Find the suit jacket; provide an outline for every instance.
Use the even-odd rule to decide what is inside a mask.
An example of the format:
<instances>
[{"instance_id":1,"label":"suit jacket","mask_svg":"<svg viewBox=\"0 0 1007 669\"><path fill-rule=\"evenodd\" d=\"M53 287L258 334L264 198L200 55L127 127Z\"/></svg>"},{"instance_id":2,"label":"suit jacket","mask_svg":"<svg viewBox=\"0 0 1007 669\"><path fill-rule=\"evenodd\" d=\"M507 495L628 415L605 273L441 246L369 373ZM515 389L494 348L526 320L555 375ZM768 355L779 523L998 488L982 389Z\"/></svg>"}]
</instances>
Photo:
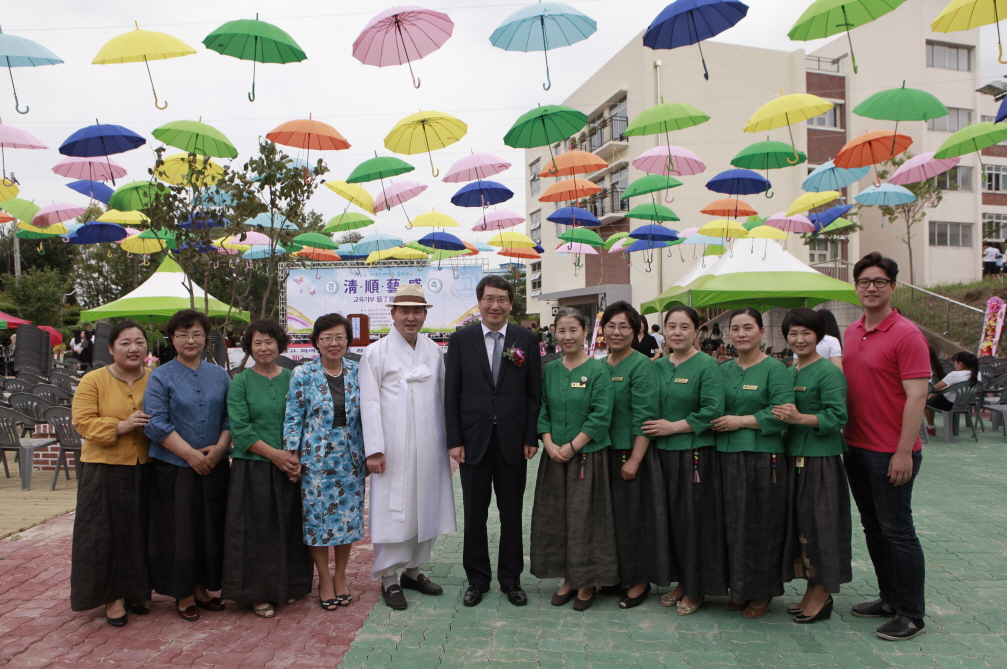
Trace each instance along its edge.
<instances>
[{"instance_id":1,"label":"suit jacket","mask_svg":"<svg viewBox=\"0 0 1007 669\"><path fill-rule=\"evenodd\" d=\"M499 444L508 463L517 465L524 460L523 446L537 446L537 422L541 393L541 363L538 336L525 328L508 323L503 345L504 352L515 346L525 353L524 363L519 367L505 357L501 361L498 384L494 385L481 325L477 323L451 334L446 359L445 396L445 418L448 449L465 446L465 464L478 465L487 449L495 420Z\"/></svg>"}]
</instances>

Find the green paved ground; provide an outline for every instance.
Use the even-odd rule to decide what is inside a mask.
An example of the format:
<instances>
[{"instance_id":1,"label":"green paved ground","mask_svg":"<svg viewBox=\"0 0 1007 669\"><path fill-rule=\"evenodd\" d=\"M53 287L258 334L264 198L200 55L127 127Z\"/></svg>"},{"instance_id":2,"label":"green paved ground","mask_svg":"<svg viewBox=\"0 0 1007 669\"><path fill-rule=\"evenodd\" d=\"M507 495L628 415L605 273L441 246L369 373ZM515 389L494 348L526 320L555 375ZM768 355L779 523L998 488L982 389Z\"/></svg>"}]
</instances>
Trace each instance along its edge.
<instances>
[{"instance_id":1,"label":"green paved ground","mask_svg":"<svg viewBox=\"0 0 1007 669\"><path fill-rule=\"evenodd\" d=\"M1007 667L1007 440L988 431L978 445L962 436L950 445L935 442L925 447L921 475L915 489L915 517L927 558L927 633L909 642L891 643L873 636L880 621L850 616L850 605L876 596L873 574L856 513L854 523L854 581L836 598L837 610L830 621L808 626L795 625L785 613L785 603L798 599L793 583L762 620L750 621L714 602L695 615L683 618L660 605L657 593L637 609L621 611L614 596L604 596L584 614L550 606L549 599L559 581L540 581L526 574L524 585L531 599L528 607L515 608L495 589L475 608L464 608L460 602L465 583L461 560L461 532L439 541L429 575L447 591L443 597L424 597L407 590L410 609L395 613L378 602L346 654L341 668L418 667L576 668L741 666L745 667L830 666L853 667ZM531 475L525 510L530 515L534 479ZM456 481L456 501L461 519L461 494Z\"/></svg>"}]
</instances>

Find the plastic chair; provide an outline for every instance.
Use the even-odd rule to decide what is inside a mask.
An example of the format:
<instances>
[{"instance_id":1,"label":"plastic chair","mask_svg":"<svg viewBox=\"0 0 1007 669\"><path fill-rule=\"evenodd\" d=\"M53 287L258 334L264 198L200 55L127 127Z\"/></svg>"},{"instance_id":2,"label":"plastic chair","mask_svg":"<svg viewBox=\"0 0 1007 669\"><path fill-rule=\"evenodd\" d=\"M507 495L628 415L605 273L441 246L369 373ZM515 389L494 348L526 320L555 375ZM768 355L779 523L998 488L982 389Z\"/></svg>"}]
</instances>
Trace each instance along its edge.
<instances>
[{"instance_id":1,"label":"plastic chair","mask_svg":"<svg viewBox=\"0 0 1007 669\"><path fill-rule=\"evenodd\" d=\"M81 439L72 422L72 412L70 408L62 406L47 408L44 413L45 420L54 427L59 448L59 453L50 489L54 491L61 465L65 471L66 479L70 480L67 452L73 453L75 460L75 477L77 477L77 465L80 461L80 455L82 447Z\"/></svg>"},{"instance_id":2,"label":"plastic chair","mask_svg":"<svg viewBox=\"0 0 1007 669\"><path fill-rule=\"evenodd\" d=\"M976 429L976 422L972 416L973 406L976 402L976 397L981 389L980 383L970 387L969 382L962 382L951 386L940 392L956 392L956 398L950 410L941 412L944 426L945 443L952 443L952 437L959 434L958 416L964 413L966 420L966 426L971 428L974 440L978 443L978 437Z\"/></svg>"},{"instance_id":3,"label":"plastic chair","mask_svg":"<svg viewBox=\"0 0 1007 669\"><path fill-rule=\"evenodd\" d=\"M54 404L68 404L72 402L73 396L71 392L65 391L54 385L46 383L33 386L31 393L36 395Z\"/></svg>"},{"instance_id":4,"label":"plastic chair","mask_svg":"<svg viewBox=\"0 0 1007 669\"><path fill-rule=\"evenodd\" d=\"M20 370L15 378L25 381L33 386L41 384L48 384L50 380L37 374Z\"/></svg>"},{"instance_id":5,"label":"plastic chair","mask_svg":"<svg viewBox=\"0 0 1007 669\"><path fill-rule=\"evenodd\" d=\"M4 413L0 417L0 457L3 463L5 474L9 479L9 470L7 465L6 456L6 451L16 451L23 492L30 490L33 456L35 451L57 442L55 439L37 438L23 439L19 433L18 427L23 429L25 423Z\"/></svg>"},{"instance_id":6,"label":"plastic chair","mask_svg":"<svg viewBox=\"0 0 1007 669\"><path fill-rule=\"evenodd\" d=\"M54 373L51 379L51 383L61 390L72 395L73 393L73 389L78 385L76 381L71 379L64 375Z\"/></svg>"},{"instance_id":7,"label":"plastic chair","mask_svg":"<svg viewBox=\"0 0 1007 669\"><path fill-rule=\"evenodd\" d=\"M5 379L3 382L3 388L5 392L12 393L31 393L33 386L33 384L21 379L13 378L15 379Z\"/></svg>"},{"instance_id":8,"label":"plastic chair","mask_svg":"<svg viewBox=\"0 0 1007 669\"><path fill-rule=\"evenodd\" d=\"M45 409L58 405L58 403L49 401L41 396L31 393L14 393L8 398L12 408L22 414L26 415L39 422L44 422L43 413Z\"/></svg>"},{"instance_id":9,"label":"plastic chair","mask_svg":"<svg viewBox=\"0 0 1007 669\"><path fill-rule=\"evenodd\" d=\"M12 408L4 407L0 407L0 417L8 418L22 425L21 437L26 437L31 430L36 426L45 422Z\"/></svg>"}]
</instances>

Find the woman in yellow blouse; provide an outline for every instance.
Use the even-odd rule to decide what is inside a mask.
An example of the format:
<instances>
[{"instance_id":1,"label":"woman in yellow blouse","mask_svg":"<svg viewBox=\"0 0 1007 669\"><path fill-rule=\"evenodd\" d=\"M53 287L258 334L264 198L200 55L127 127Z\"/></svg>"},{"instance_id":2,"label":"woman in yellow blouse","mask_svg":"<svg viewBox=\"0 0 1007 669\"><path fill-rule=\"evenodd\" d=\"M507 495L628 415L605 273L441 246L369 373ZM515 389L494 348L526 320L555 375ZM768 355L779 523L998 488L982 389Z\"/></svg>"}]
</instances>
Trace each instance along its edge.
<instances>
[{"instance_id":1,"label":"woman in yellow blouse","mask_svg":"<svg viewBox=\"0 0 1007 669\"><path fill-rule=\"evenodd\" d=\"M149 441L142 429L149 419L141 407L149 372L142 366L148 350L143 329L133 321L123 321L112 328L108 345L115 362L82 377L72 403L73 424L84 441L78 467L77 504L73 535L71 573L71 606L73 611L83 611L104 605L108 624L119 628L127 624L127 605L136 614L149 613L150 587L146 554Z\"/></svg>"}]
</instances>

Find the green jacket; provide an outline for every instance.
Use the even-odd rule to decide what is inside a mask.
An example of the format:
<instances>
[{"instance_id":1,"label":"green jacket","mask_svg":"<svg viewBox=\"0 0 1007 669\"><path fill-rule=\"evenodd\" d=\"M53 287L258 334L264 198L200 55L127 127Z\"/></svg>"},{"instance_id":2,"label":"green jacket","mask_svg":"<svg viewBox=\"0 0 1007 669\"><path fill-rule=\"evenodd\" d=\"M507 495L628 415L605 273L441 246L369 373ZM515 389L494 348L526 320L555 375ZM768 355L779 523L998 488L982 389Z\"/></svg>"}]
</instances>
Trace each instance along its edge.
<instances>
[{"instance_id":1,"label":"green jacket","mask_svg":"<svg viewBox=\"0 0 1007 669\"><path fill-rule=\"evenodd\" d=\"M841 432L848 419L846 400L847 384L844 374L828 359L821 359L804 368L798 370L796 365L790 368L793 381L797 408L800 413L816 415L820 424L817 429L809 426L793 425L788 426L787 443L787 455L819 457L841 455L847 448Z\"/></svg>"},{"instance_id":2,"label":"green jacket","mask_svg":"<svg viewBox=\"0 0 1007 669\"><path fill-rule=\"evenodd\" d=\"M603 362L590 358L573 370L567 370L562 357L546 365L542 377L542 401L538 422L538 434L550 433L555 444L559 447L570 442L582 431L593 439L581 451L585 453L599 451L609 446L611 442L609 431L613 412L614 394L610 368Z\"/></svg>"},{"instance_id":3,"label":"green jacket","mask_svg":"<svg viewBox=\"0 0 1007 669\"><path fill-rule=\"evenodd\" d=\"M260 439L275 449L283 449L283 424L286 406L286 398L291 378L291 371L286 369L270 380L250 369L246 369L232 379L228 394L228 414L234 447L231 454L233 458L268 461L268 459L247 450Z\"/></svg>"},{"instance_id":4,"label":"green jacket","mask_svg":"<svg viewBox=\"0 0 1007 669\"><path fill-rule=\"evenodd\" d=\"M633 449L635 436L645 436L642 429L644 422L659 418L657 376L653 362L640 352L634 350L613 368L608 362L607 356L604 360L610 371L614 395L614 406L609 433L612 447L621 450Z\"/></svg>"},{"instance_id":5,"label":"green jacket","mask_svg":"<svg viewBox=\"0 0 1007 669\"><path fill-rule=\"evenodd\" d=\"M669 421L686 420L694 432L657 437L656 447L665 450L689 450L716 445L716 433L711 430L711 420L724 415L724 383L716 361L711 356L698 352L679 366L672 364L670 357L663 357L656 362L660 393L660 417Z\"/></svg>"},{"instance_id":6,"label":"green jacket","mask_svg":"<svg viewBox=\"0 0 1007 669\"><path fill-rule=\"evenodd\" d=\"M755 365L743 370L734 359L719 366L725 385L725 415L753 415L758 422L760 429L743 428L735 431L717 433L717 450L723 452L738 452L785 453L784 435L787 424L773 417L770 411L774 406L794 402L793 381L786 366L778 360L768 357Z\"/></svg>"}]
</instances>

